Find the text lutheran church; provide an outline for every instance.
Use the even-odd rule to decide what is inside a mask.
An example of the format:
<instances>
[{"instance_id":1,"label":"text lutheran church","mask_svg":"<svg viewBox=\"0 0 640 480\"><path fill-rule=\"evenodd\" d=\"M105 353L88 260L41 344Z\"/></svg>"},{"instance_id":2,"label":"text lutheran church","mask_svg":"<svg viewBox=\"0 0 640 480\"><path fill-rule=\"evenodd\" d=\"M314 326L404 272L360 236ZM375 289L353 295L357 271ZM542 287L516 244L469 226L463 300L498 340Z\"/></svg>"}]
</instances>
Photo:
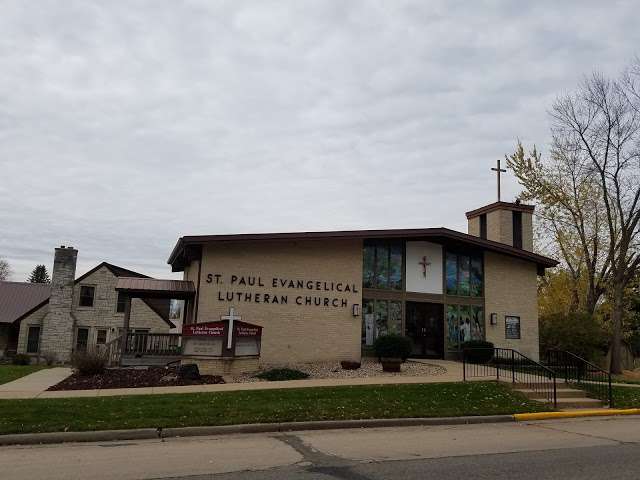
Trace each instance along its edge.
<instances>
[{"instance_id":1,"label":"text lutheran church","mask_svg":"<svg viewBox=\"0 0 640 480\"><path fill-rule=\"evenodd\" d=\"M533 253L532 222L533 206L499 201L467 213L468 235L445 228L256 234L188 236L180 238L169 259L173 271L182 271L184 280L193 285L195 295L189 306L183 335L198 335L197 324L209 323L211 332L223 332L223 321L238 321L233 334L227 336L229 349L220 348L219 355L238 355L238 351L251 352L262 365L333 360L360 360L362 352L381 334L395 332L407 335L413 340L413 355L417 357L457 358L462 342L473 339L487 339L497 346L513 348L538 360L537 276L557 264L555 260ZM196 359L198 350L196 343L186 349ZM231 353L232 343L238 341L236 353ZM247 342L259 342L257 347Z\"/></svg>"}]
</instances>

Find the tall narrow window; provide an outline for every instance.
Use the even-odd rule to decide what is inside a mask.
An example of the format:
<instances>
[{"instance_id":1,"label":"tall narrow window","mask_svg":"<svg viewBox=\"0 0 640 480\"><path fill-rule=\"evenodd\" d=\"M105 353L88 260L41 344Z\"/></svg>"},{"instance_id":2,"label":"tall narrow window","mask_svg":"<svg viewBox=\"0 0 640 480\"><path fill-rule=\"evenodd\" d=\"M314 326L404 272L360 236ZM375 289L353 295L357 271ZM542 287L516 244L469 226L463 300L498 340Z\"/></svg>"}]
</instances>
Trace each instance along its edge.
<instances>
[{"instance_id":1,"label":"tall narrow window","mask_svg":"<svg viewBox=\"0 0 640 480\"><path fill-rule=\"evenodd\" d=\"M512 212L513 234L513 246L517 248L522 248L522 212Z\"/></svg>"},{"instance_id":2,"label":"tall narrow window","mask_svg":"<svg viewBox=\"0 0 640 480\"><path fill-rule=\"evenodd\" d=\"M488 238L487 237L487 218L486 214L481 214L479 218L480 228L480 237L484 239Z\"/></svg>"},{"instance_id":3,"label":"tall narrow window","mask_svg":"<svg viewBox=\"0 0 640 480\"><path fill-rule=\"evenodd\" d=\"M76 352L87 352L89 328L77 328L76 345Z\"/></svg>"},{"instance_id":4,"label":"tall narrow window","mask_svg":"<svg viewBox=\"0 0 640 480\"><path fill-rule=\"evenodd\" d=\"M125 312L126 301L126 297L122 292L118 292L117 297L117 301L116 312L121 313Z\"/></svg>"},{"instance_id":5,"label":"tall narrow window","mask_svg":"<svg viewBox=\"0 0 640 480\"><path fill-rule=\"evenodd\" d=\"M82 307L93 307L94 301L95 287L84 285L80 287L80 291L79 306Z\"/></svg>"},{"instance_id":6,"label":"tall narrow window","mask_svg":"<svg viewBox=\"0 0 640 480\"><path fill-rule=\"evenodd\" d=\"M28 353L38 353L39 351L40 330L40 326L31 326L28 330L27 346L26 351Z\"/></svg>"}]
</instances>

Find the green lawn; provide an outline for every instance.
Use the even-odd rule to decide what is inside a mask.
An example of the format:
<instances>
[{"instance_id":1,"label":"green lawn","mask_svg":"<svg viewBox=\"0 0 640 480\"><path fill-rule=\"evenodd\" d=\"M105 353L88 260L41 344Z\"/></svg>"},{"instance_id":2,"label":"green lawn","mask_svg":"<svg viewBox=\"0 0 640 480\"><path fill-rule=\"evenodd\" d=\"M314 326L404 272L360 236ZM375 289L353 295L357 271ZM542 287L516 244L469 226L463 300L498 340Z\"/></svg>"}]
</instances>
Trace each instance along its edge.
<instances>
[{"instance_id":1,"label":"green lawn","mask_svg":"<svg viewBox=\"0 0 640 480\"><path fill-rule=\"evenodd\" d=\"M0 434L33 432L74 431L152 427L173 427L320 420L481 415L547 411L547 406L533 402L501 385L491 382L473 383L455 383L284 389L211 393L127 396L111 397L55 399L0 400Z\"/></svg>"},{"instance_id":2,"label":"green lawn","mask_svg":"<svg viewBox=\"0 0 640 480\"><path fill-rule=\"evenodd\" d=\"M615 408L640 408L640 388L636 387L613 387L614 405Z\"/></svg>"},{"instance_id":3,"label":"green lawn","mask_svg":"<svg viewBox=\"0 0 640 480\"><path fill-rule=\"evenodd\" d=\"M0 365L0 384L4 384L34 372L42 369L47 367L36 365Z\"/></svg>"}]
</instances>

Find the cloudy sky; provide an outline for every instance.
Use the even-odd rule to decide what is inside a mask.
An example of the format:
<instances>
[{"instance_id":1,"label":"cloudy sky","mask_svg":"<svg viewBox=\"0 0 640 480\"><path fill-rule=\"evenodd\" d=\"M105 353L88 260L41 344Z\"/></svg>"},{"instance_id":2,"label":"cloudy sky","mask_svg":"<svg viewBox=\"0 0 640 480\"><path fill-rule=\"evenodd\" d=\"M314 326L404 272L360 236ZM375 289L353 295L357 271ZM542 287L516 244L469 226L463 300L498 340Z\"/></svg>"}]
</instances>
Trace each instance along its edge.
<instances>
[{"instance_id":1,"label":"cloudy sky","mask_svg":"<svg viewBox=\"0 0 640 480\"><path fill-rule=\"evenodd\" d=\"M544 147L549 139L547 111L556 94L573 88L583 75L596 69L615 75L639 50L638 1L557 2L315 1L49 1L0 0L0 253L14 266L13 280L23 280L37 262L51 266L54 246L65 244L79 248L79 274L103 260L156 276L169 276L166 260L179 236L197 234L441 226L466 230L465 211L495 200L495 178L489 170L497 159L512 151L517 138ZM519 187L508 177L502 198L512 200Z\"/></svg>"}]
</instances>

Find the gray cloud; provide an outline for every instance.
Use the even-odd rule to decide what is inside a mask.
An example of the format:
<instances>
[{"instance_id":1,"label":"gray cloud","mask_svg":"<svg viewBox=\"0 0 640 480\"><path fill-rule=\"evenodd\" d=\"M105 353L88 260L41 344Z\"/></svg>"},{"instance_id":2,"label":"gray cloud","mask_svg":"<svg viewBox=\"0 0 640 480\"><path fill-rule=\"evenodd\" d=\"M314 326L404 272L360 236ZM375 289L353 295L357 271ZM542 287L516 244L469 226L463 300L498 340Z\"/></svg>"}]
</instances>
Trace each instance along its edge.
<instances>
[{"instance_id":1,"label":"gray cloud","mask_svg":"<svg viewBox=\"0 0 640 480\"><path fill-rule=\"evenodd\" d=\"M556 94L574 87L582 75L596 68L615 75L633 56L640 41L636 2L405 2L364 1L218 2L154 2L6 1L0 2L0 192L0 253L14 265L16 279L23 279L36 263L50 264L53 246L70 243L80 249L80 271L105 260L157 276L169 276L165 261L178 236L186 234L437 226L465 229L464 211L495 199L495 179L488 170L496 159L513 150L515 138L544 147L549 138L546 111ZM513 179L506 179L505 196L510 199L519 191Z\"/></svg>"}]
</instances>

